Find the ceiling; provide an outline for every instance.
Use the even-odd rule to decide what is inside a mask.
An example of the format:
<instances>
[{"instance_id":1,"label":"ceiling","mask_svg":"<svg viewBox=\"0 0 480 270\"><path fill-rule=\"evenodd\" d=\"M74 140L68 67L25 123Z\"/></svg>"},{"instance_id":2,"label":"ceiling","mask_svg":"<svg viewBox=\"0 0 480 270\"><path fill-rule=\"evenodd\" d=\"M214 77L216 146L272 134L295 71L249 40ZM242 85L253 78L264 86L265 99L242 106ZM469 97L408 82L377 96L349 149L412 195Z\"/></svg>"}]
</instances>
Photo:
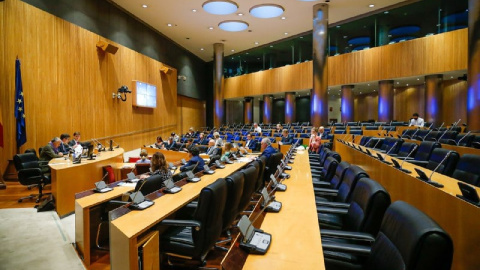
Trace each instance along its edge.
<instances>
[{"instance_id":1,"label":"ceiling","mask_svg":"<svg viewBox=\"0 0 480 270\"><path fill-rule=\"evenodd\" d=\"M109 0L152 27L208 63L213 59L213 43L225 43L224 54L226 56L267 44L312 30L313 10L313 5L325 2L324 0L314 1L284 0L235 0L239 8L234 14L226 15L212 15L202 9L202 4L207 0ZM329 4L329 24L333 24L368 13L372 13L402 2L411 2L411 0L332 0ZM286 11L279 17L268 19L255 18L249 14L249 9L254 6L267 3L274 3L283 7ZM226 20L243 20L249 24L249 29L239 32L227 32L218 28L218 23ZM372 3L375 7L369 7Z\"/></svg>"}]
</instances>

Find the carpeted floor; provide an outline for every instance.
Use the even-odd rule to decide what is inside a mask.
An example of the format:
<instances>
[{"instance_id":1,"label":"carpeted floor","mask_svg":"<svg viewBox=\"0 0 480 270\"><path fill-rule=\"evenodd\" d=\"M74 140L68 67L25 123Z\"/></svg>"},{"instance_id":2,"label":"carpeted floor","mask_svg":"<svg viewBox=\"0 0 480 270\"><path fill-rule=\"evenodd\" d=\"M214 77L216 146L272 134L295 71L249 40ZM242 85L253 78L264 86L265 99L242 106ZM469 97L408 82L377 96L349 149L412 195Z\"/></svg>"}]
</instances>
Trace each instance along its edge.
<instances>
[{"instance_id":1,"label":"carpeted floor","mask_svg":"<svg viewBox=\"0 0 480 270\"><path fill-rule=\"evenodd\" d=\"M35 208L20 208L18 209L0 209L0 270L17 270L24 269L47 270L66 269L70 270L85 269L81 261L78 257L71 243L74 242L74 215L64 218L61 221L55 211L37 213Z\"/></svg>"}]
</instances>

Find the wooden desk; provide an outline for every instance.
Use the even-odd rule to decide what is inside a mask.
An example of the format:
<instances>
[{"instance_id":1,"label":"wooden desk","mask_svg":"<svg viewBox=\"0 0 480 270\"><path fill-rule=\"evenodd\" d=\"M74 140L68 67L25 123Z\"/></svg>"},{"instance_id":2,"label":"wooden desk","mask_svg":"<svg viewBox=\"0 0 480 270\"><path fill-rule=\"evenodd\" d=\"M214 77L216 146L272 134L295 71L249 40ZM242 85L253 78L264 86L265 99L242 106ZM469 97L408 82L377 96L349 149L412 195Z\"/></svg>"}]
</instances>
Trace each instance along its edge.
<instances>
[{"instance_id":1,"label":"wooden desk","mask_svg":"<svg viewBox=\"0 0 480 270\"><path fill-rule=\"evenodd\" d=\"M218 179L226 177L235 171L243 167L248 163L234 162L236 163L227 165L225 169L217 169L215 174L202 176L201 181L197 183L191 183L184 185L179 193L175 194L167 194L155 200L155 204L149 208L142 211L133 211L110 222L110 251L111 269L128 269L135 270L139 268L137 263L138 253L137 243L143 239L145 234L148 234L149 230L161 221L194 199L199 195L202 188L212 183Z\"/></svg>"},{"instance_id":2,"label":"wooden desk","mask_svg":"<svg viewBox=\"0 0 480 270\"><path fill-rule=\"evenodd\" d=\"M93 188L95 183L101 180L103 176L102 167L108 165L112 165L113 168L116 163L122 163L124 150L121 147L112 151L101 152L101 154L97 156L95 160L90 160L82 159L81 164L74 164L68 159L66 160L63 158L52 159L49 163L51 170L51 175L52 193L55 199L56 210L59 216L62 217L71 213L75 210L75 194L79 192Z\"/></svg>"},{"instance_id":3,"label":"wooden desk","mask_svg":"<svg viewBox=\"0 0 480 270\"><path fill-rule=\"evenodd\" d=\"M98 224L93 224L91 215L94 208L113 199L118 198L124 193L127 192L132 191L135 187L117 186L112 191L105 193L97 193L75 200L75 238L76 248L83 260L84 263L87 268L93 263L92 258L91 245L94 243L90 242L92 238L91 234L96 232L91 230L91 228L95 229Z\"/></svg>"},{"instance_id":4,"label":"wooden desk","mask_svg":"<svg viewBox=\"0 0 480 270\"><path fill-rule=\"evenodd\" d=\"M145 149L147 152L149 156L153 155L154 153L159 152L163 153L167 162L174 162L179 161L182 159L189 160L189 157L187 152L179 151L167 150L155 148L146 147L142 147L141 150ZM204 159L209 159L209 156L204 154L200 154L200 157Z\"/></svg>"},{"instance_id":5,"label":"wooden desk","mask_svg":"<svg viewBox=\"0 0 480 270\"><path fill-rule=\"evenodd\" d=\"M325 269L323 255L319 226L311 175L308 155L308 151L298 151L291 171L287 171L292 177L282 182L288 186L286 192L275 192L276 200L282 202L282 210L278 213L267 213L260 228L272 235L272 240L270 248L265 255L249 255L243 268L251 270L258 269L283 269L287 270L298 269L314 269L318 270Z\"/></svg>"},{"instance_id":6,"label":"wooden desk","mask_svg":"<svg viewBox=\"0 0 480 270\"><path fill-rule=\"evenodd\" d=\"M452 269L480 269L480 261L477 256L480 252L480 212L480 208L466 202L456 197L456 194L461 194L457 184L458 180L436 173L433 176L431 180L444 184L444 188L439 189L417 179L417 175L414 168L418 166L405 162L402 167L413 172L409 174L400 171L389 165L383 163L357 150L336 141L335 144L335 150L341 154L342 160L355 164L363 168L369 175L373 179L379 182L387 189L391 196L392 201L401 200L408 202L428 215L438 223L444 230L448 232L452 239L454 244L454 253ZM418 167L429 176L431 171L422 167ZM374 156L375 150L370 150ZM386 159L390 161L391 158L387 156ZM475 189L480 193L480 188Z\"/></svg>"}]
</instances>

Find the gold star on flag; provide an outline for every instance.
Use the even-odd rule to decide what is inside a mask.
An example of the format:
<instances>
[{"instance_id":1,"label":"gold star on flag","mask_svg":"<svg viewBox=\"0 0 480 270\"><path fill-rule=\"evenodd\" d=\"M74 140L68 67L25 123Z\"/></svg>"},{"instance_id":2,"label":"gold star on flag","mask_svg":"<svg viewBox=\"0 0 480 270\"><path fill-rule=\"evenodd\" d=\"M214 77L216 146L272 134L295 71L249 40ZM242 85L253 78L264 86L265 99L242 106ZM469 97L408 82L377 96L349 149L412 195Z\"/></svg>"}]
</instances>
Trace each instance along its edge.
<instances>
[{"instance_id":1,"label":"gold star on flag","mask_svg":"<svg viewBox=\"0 0 480 270\"><path fill-rule=\"evenodd\" d=\"M22 107L19 107L18 110L19 111L21 112L23 110Z\"/></svg>"},{"instance_id":2,"label":"gold star on flag","mask_svg":"<svg viewBox=\"0 0 480 270\"><path fill-rule=\"evenodd\" d=\"M23 92L21 92L20 95L23 96Z\"/></svg>"},{"instance_id":3,"label":"gold star on flag","mask_svg":"<svg viewBox=\"0 0 480 270\"><path fill-rule=\"evenodd\" d=\"M24 119L26 117L24 113L22 116Z\"/></svg>"},{"instance_id":4,"label":"gold star on flag","mask_svg":"<svg viewBox=\"0 0 480 270\"><path fill-rule=\"evenodd\" d=\"M17 103L21 104L23 102L21 101L23 100L19 99L18 98Z\"/></svg>"}]
</instances>

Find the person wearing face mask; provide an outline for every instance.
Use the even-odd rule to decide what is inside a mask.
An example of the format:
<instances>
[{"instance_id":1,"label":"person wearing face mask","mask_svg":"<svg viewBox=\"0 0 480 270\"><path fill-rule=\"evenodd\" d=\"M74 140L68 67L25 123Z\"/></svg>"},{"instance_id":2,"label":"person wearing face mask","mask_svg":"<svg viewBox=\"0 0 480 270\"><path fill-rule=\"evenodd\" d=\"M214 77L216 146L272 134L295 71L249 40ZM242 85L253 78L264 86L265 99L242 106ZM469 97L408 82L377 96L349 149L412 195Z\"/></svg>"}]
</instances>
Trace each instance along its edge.
<instances>
[{"instance_id":1,"label":"person wearing face mask","mask_svg":"<svg viewBox=\"0 0 480 270\"><path fill-rule=\"evenodd\" d=\"M135 162L138 164L150 164L151 162L148 158L148 152L144 149L142 149L140 153L140 156L141 158Z\"/></svg>"}]
</instances>

